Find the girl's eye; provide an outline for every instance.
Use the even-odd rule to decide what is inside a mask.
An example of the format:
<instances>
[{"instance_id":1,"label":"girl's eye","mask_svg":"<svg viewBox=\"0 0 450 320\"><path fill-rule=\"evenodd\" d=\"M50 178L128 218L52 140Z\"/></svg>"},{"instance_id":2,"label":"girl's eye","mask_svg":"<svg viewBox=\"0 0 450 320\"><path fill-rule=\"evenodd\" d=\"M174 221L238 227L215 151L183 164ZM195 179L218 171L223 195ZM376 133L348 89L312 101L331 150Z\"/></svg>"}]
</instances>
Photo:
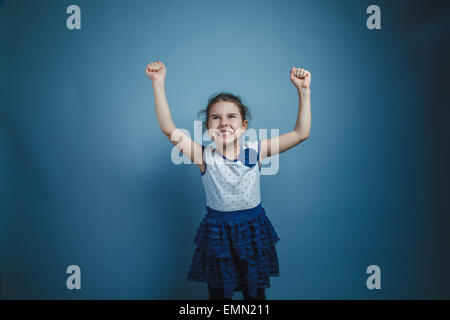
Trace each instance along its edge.
<instances>
[{"instance_id":1,"label":"girl's eye","mask_svg":"<svg viewBox=\"0 0 450 320\"><path fill-rule=\"evenodd\" d=\"M229 116L234 118L235 116L236 115L231 115Z\"/></svg>"}]
</instances>

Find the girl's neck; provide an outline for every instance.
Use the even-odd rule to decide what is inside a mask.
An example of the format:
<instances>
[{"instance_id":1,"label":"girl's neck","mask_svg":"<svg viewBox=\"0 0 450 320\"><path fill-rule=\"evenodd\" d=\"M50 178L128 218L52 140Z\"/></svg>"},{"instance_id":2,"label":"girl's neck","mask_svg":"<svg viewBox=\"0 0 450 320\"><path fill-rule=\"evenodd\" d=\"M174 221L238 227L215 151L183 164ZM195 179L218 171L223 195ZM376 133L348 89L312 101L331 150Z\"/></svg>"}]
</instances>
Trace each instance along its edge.
<instances>
[{"instance_id":1,"label":"girl's neck","mask_svg":"<svg viewBox=\"0 0 450 320\"><path fill-rule=\"evenodd\" d=\"M237 159L237 156L238 158L240 148L239 141L235 140L232 144L226 145L220 145L216 144L216 147L219 152L228 159Z\"/></svg>"}]
</instances>

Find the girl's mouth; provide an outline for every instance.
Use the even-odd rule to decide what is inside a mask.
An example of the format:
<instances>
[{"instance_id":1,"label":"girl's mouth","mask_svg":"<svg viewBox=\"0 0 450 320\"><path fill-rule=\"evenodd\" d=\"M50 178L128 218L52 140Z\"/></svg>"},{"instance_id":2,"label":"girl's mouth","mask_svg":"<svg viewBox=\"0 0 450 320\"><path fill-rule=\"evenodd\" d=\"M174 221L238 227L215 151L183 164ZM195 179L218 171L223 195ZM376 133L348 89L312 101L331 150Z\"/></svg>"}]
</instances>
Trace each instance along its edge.
<instances>
[{"instance_id":1,"label":"girl's mouth","mask_svg":"<svg viewBox=\"0 0 450 320\"><path fill-rule=\"evenodd\" d=\"M233 131L231 130L220 130L219 133L220 136L229 136L233 134Z\"/></svg>"}]
</instances>

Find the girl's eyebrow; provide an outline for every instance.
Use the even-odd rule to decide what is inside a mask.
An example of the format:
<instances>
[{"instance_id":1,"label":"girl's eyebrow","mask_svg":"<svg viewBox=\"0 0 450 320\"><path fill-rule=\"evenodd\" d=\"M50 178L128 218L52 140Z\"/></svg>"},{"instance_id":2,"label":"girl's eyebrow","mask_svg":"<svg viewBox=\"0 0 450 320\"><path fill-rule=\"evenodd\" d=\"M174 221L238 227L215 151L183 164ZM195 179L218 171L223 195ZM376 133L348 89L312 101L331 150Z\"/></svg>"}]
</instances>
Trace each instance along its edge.
<instances>
[{"instance_id":1,"label":"girl's eyebrow","mask_svg":"<svg viewBox=\"0 0 450 320\"><path fill-rule=\"evenodd\" d=\"M214 113L210 115L210 117L216 115L221 115L217 113ZM226 115L237 115L237 113L229 113Z\"/></svg>"}]
</instances>

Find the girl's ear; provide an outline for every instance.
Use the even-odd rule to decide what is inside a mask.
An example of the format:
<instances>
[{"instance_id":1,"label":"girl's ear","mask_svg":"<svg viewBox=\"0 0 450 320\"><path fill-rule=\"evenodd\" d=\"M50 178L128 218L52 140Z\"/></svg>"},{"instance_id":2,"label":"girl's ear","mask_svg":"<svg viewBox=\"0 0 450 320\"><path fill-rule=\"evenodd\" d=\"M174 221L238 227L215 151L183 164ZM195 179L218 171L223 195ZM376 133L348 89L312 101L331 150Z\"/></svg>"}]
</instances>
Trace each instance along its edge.
<instances>
[{"instance_id":1,"label":"girl's ear","mask_svg":"<svg viewBox=\"0 0 450 320\"><path fill-rule=\"evenodd\" d=\"M244 120L242 126L244 130L244 132L247 130L248 126L248 120Z\"/></svg>"}]
</instances>

